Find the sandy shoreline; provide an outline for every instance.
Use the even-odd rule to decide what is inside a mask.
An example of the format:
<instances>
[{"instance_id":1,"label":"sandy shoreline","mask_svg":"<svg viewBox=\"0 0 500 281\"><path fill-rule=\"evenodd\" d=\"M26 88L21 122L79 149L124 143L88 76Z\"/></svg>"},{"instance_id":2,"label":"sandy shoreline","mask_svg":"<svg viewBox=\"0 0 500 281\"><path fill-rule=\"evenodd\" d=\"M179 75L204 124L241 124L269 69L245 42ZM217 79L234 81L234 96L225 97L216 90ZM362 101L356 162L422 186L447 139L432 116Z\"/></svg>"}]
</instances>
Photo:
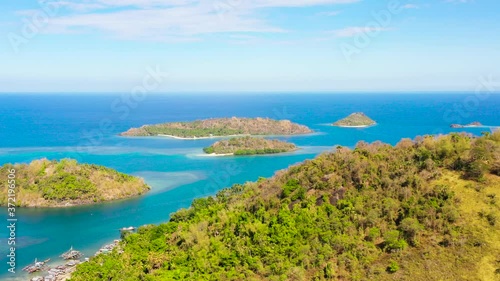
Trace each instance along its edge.
<instances>
[{"instance_id":1,"label":"sandy shoreline","mask_svg":"<svg viewBox=\"0 0 500 281\"><path fill-rule=\"evenodd\" d=\"M222 154L210 153L212 154L200 154L197 156L206 157L215 157L230 156L234 156L234 153L230 153Z\"/></svg>"},{"instance_id":2,"label":"sandy shoreline","mask_svg":"<svg viewBox=\"0 0 500 281\"><path fill-rule=\"evenodd\" d=\"M500 127L496 126L480 125L481 126L477 125L462 125L464 126L452 127L450 128L500 128Z\"/></svg>"},{"instance_id":3,"label":"sandy shoreline","mask_svg":"<svg viewBox=\"0 0 500 281\"><path fill-rule=\"evenodd\" d=\"M371 125L364 125L352 126L348 126L332 125L332 126L344 128L364 128L371 127L376 125L378 124L373 124Z\"/></svg>"},{"instance_id":4,"label":"sandy shoreline","mask_svg":"<svg viewBox=\"0 0 500 281\"><path fill-rule=\"evenodd\" d=\"M246 137L246 136L267 138L272 137L290 137L309 136L318 134L313 132L313 133L306 134L286 135L256 135L246 134L232 135L220 136L200 137L195 137L189 138L163 134L159 134L155 135L158 137L162 137L175 139L180 140L192 140L213 139L223 138L242 137Z\"/></svg>"},{"instance_id":5,"label":"sandy shoreline","mask_svg":"<svg viewBox=\"0 0 500 281\"><path fill-rule=\"evenodd\" d=\"M196 137L188 138L175 136L171 135L159 134L157 136L161 137L165 137L170 138L182 140L193 140L208 139L221 138L230 137L234 137L251 136L249 135L236 135L218 136L200 137Z\"/></svg>"}]
</instances>

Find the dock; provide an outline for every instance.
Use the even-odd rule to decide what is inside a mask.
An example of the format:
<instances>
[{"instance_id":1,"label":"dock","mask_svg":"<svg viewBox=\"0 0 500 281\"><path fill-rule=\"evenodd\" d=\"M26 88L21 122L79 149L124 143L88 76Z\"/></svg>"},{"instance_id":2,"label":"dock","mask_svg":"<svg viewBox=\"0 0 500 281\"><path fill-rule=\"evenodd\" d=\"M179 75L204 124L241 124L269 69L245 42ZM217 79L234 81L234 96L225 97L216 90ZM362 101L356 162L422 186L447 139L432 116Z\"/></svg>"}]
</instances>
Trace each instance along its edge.
<instances>
[{"instance_id":1,"label":"dock","mask_svg":"<svg viewBox=\"0 0 500 281\"><path fill-rule=\"evenodd\" d=\"M34 277L30 280L32 281L61 281L69 279L72 272L76 269L76 265L80 264L82 262L78 260L71 260L65 263L66 264L56 266L51 268L48 268L47 273L48 274L43 277Z\"/></svg>"},{"instance_id":2,"label":"dock","mask_svg":"<svg viewBox=\"0 0 500 281\"><path fill-rule=\"evenodd\" d=\"M48 259L44 261L40 261L40 263L36 258L35 261L31 264L23 268L22 270L28 272L28 273L32 273L44 270L47 268L46 263L47 263L51 260L49 259Z\"/></svg>"},{"instance_id":3,"label":"dock","mask_svg":"<svg viewBox=\"0 0 500 281\"><path fill-rule=\"evenodd\" d=\"M115 247L117 247L120 241L121 240L114 240L114 242L110 244L105 245L98 250L95 255L104 254L110 253Z\"/></svg>"},{"instance_id":4,"label":"dock","mask_svg":"<svg viewBox=\"0 0 500 281\"><path fill-rule=\"evenodd\" d=\"M77 265L81 263L88 262L90 258L85 258L82 262L83 253L76 250L71 246L69 250L59 256L67 262L67 263L49 267L45 264L51 260L49 259L39 263L35 258L35 262L22 269L30 273L41 272L46 272L44 276L35 276L30 279L30 281L64 281L69 280L73 271L75 271ZM121 240L117 239L110 244L104 245L97 251L95 255L111 253L117 247L119 253L124 252L119 246ZM137 231L137 227L125 227L120 229L120 233L122 238L126 235Z\"/></svg>"},{"instance_id":5,"label":"dock","mask_svg":"<svg viewBox=\"0 0 500 281\"><path fill-rule=\"evenodd\" d=\"M80 251L74 250L72 246L70 249L61 255L59 256L65 260L75 260L81 258L83 255Z\"/></svg>"}]
</instances>

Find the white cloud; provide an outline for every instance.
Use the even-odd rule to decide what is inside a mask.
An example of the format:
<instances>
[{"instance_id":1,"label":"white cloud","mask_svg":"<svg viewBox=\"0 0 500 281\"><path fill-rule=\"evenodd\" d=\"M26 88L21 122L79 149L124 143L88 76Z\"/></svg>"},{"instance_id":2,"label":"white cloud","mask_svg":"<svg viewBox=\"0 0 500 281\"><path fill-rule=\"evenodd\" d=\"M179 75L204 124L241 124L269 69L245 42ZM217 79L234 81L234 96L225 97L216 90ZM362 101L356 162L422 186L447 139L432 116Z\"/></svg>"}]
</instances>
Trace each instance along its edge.
<instances>
[{"instance_id":1,"label":"white cloud","mask_svg":"<svg viewBox=\"0 0 500 281\"><path fill-rule=\"evenodd\" d=\"M473 0L446 0L446 2L453 3L470 3L475 1Z\"/></svg>"},{"instance_id":2,"label":"white cloud","mask_svg":"<svg viewBox=\"0 0 500 281\"><path fill-rule=\"evenodd\" d=\"M388 28L378 27L349 27L341 29L340 29L329 32L332 33L337 37L353 37L360 34L367 33L378 32L390 30Z\"/></svg>"},{"instance_id":3,"label":"white cloud","mask_svg":"<svg viewBox=\"0 0 500 281\"><path fill-rule=\"evenodd\" d=\"M338 10L336 11L332 11L322 12L317 15L322 16L330 16L328 17L336 16L342 13L342 11L338 11Z\"/></svg>"},{"instance_id":4,"label":"white cloud","mask_svg":"<svg viewBox=\"0 0 500 281\"><path fill-rule=\"evenodd\" d=\"M331 4L349 4L359 2L362 0L248 0L251 6L258 7L298 7L311 6ZM236 2L243 2L246 0L236 0ZM230 2L232 0L224 0Z\"/></svg>"},{"instance_id":5,"label":"white cloud","mask_svg":"<svg viewBox=\"0 0 500 281\"><path fill-rule=\"evenodd\" d=\"M50 3L59 5L61 16L53 17L45 32L54 33L66 33L102 31L117 38L133 40L176 41L186 41L199 40L203 35L217 33L257 33L284 32L284 30L270 24L259 16L257 10L264 8L289 7L303 7L307 6L356 3L362 0L202 0L86 0L82 1L68 0L61 0Z\"/></svg>"},{"instance_id":6,"label":"white cloud","mask_svg":"<svg viewBox=\"0 0 500 281\"><path fill-rule=\"evenodd\" d=\"M206 1L198 0L88 0L83 2L79 1L69 0L67 1L56 1L52 2L64 7L75 10L87 10L122 7L133 7L142 9L153 8L158 8L175 7L191 5L202 5L215 7L218 6L222 6L231 7L235 9L250 8L281 7L301 7L322 5L335 4L349 4L359 2L362 0L204 0Z\"/></svg>"},{"instance_id":7,"label":"white cloud","mask_svg":"<svg viewBox=\"0 0 500 281\"><path fill-rule=\"evenodd\" d=\"M84 28L89 29L106 31L121 39L138 39L158 41L186 41L195 40L197 36L204 34L228 32L281 32L281 29L272 27L267 25L263 22L252 18L234 15L227 15L223 21L214 13L201 7L175 7L177 8L163 9L129 10L103 14L89 14L66 16L53 19L51 23L51 28L57 28L70 32Z\"/></svg>"},{"instance_id":8,"label":"white cloud","mask_svg":"<svg viewBox=\"0 0 500 281\"><path fill-rule=\"evenodd\" d=\"M404 9L419 9L419 6L415 4L406 4L401 7Z\"/></svg>"},{"instance_id":9,"label":"white cloud","mask_svg":"<svg viewBox=\"0 0 500 281\"><path fill-rule=\"evenodd\" d=\"M102 4L98 3L78 3L66 1L59 1L57 2L52 2L55 4L60 8L66 8L75 11L82 12L106 8L106 6Z\"/></svg>"},{"instance_id":10,"label":"white cloud","mask_svg":"<svg viewBox=\"0 0 500 281\"><path fill-rule=\"evenodd\" d=\"M196 3L196 0L97 0L75 1L68 0L66 1L56 1L52 2L67 8L77 10L93 10L109 8L118 7L128 7L143 8L164 7L168 7L181 6Z\"/></svg>"}]
</instances>

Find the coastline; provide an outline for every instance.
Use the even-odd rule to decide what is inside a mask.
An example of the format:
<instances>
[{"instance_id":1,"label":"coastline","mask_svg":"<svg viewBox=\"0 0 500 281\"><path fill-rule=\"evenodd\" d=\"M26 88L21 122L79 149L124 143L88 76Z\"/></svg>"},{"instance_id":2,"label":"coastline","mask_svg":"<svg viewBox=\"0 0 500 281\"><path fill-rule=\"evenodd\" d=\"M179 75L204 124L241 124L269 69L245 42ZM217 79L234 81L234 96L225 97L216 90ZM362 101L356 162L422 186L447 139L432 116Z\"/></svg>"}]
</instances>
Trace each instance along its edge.
<instances>
[{"instance_id":1,"label":"coastline","mask_svg":"<svg viewBox=\"0 0 500 281\"><path fill-rule=\"evenodd\" d=\"M331 125L335 127L348 128L366 128L378 125L376 124L373 124L369 125L357 125L353 126L343 125Z\"/></svg>"},{"instance_id":2,"label":"coastline","mask_svg":"<svg viewBox=\"0 0 500 281\"><path fill-rule=\"evenodd\" d=\"M472 125L462 125L464 126L454 127L450 127L453 128L457 129L464 128L500 128L500 127L496 126L480 125L482 126Z\"/></svg>"},{"instance_id":3,"label":"coastline","mask_svg":"<svg viewBox=\"0 0 500 281\"><path fill-rule=\"evenodd\" d=\"M261 137L265 138L268 137L302 137L306 136L306 137L319 135L326 134L323 132L313 131L309 133L297 134L282 134L262 135L242 134L230 135L220 136L198 137L181 137L172 135L162 134L143 136L132 136L118 135L118 137L129 138L167 138L181 140L192 140L215 139L225 138L238 137L246 137L244 136ZM327 125L331 126L330 122L321 125Z\"/></svg>"},{"instance_id":4,"label":"coastline","mask_svg":"<svg viewBox=\"0 0 500 281\"><path fill-rule=\"evenodd\" d=\"M151 187L150 189L141 194L130 195L128 196L107 200L97 201L97 202L89 200L82 203L69 202L44 205L22 205L16 206L17 208L28 209L61 209L86 206L90 206L108 203L116 202L118 201L131 199L139 197L145 195L151 191ZM0 205L0 207L5 207L8 205Z\"/></svg>"},{"instance_id":5,"label":"coastline","mask_svg":"<svg viewBox=\"0 0 500 281\"><path fill-rule=\"evenodd\" d=\"M161 134L156 135L159 137L163 137L175 139L182 140L191 140L210 139L219 138L232 137L236 137L247 136L251 136L247 134L234 135L220 136L198 137L190 137L192 138L180 137L171 135Z\"/></svg>"},{"instance_id":6,"label":"coastline","mask_svg":"<svg viewBox=\"0 0 500 281\"><path fill-rule=\"evenodd\" d=\"M314 132L305 134L283 135L258 135L244 134L230 135L220 136L200 137L195 137L189 138L163 134L158 134L155 136L148 136L151 137L161 137L174 139L181 140L193 140L214 139L222 138L243 137L247 136L258 137L289 137L308 136L317 135L320 133Z\"/></svg>"},{"instance_id":7,"label":"coastline","mask_svg":"<svg viewBox=\"0 0 500 281\"><path fill-rule=\"evenodd\" d=\"M42 281L45 280L62 281L71 280L72 275L76 270L78 265L87 262L91 259L103 254L107 253L118 247L122 239L113 239L113 241L106 242L106 243L100 246L99 250L93 254L87 255L89 256L85 258L81 257L84 259L68 259L66 260L60 259L56 261L52 261L47 268L37 272L33 275L29 273L23 271L20 277L24 280L38 280ZM65 268L56 273L50 272L51 269L56 269L61 266L64 266ZM68 262L73 262L73 265L68 265ZM25 276L29 279L24 279ZM45 278L49 277L49 279Z\"/></svg>"},{"instance_id":8,"label":"coastline","mask_svg":"<svg viewBox=\"0 0 500 281\"><path fill-rule=\"evenodd\" d=\"M230 156L234 156L234 153L230 153L222 154L210 153L212 154L200 154L200 156L207 157L217 157Z\"/></svg>"}]
</instances>

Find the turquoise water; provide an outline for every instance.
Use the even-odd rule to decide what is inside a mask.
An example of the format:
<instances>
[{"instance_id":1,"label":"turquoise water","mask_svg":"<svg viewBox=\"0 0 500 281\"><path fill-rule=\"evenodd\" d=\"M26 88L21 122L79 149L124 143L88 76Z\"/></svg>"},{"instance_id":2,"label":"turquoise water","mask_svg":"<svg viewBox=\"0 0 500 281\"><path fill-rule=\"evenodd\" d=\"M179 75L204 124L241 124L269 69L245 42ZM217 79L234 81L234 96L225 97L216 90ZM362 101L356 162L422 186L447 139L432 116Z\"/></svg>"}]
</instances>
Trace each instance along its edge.
<instances>
[{"instance_id":1,"label":"turquoise water","mask_svg":"<svg viewBox=\"0 0 500 281\"><path fill-rule=\"evenodd\" d=\"M20 269L35 258L57 260L57 256L71 246L83 250L86 255L91 255L102 245L119 237L119 228L168 221L169 214L189 205L194 198L210 195L233 184L256 180L259 176L270 177L277 171L331 149L337 145L353 146L360 140L371 142L378 140L394 144L401 138L458 131L464 131L478 135L499 125L500 95L478 96L473 93L441 94L377 94L335 95L304 93L300 94L246 94L224 95L207 94L150 95L143 101L135 102L126 95L97 94L0 94L0 164L26 162L43 157L51 159L74 158L81 162L105 165L123 172L143 177L154 189L148 194L138 198L91 206L56 209L18 209L17 242L17 275L7 274L7 230L0 233L1 262L5 269L0 272L0 279L22 275ZM202 149L214 140L176 140L165 138L131 138L117 137L118 133L131 127L160 122L193 120L202 118L231 116L246 117L268 117L276 119L288 119L308 126L315 130L313 135L282 138L295 143L302 149L296 152L282 155L247 157L207 157L202 155ZM361 129L331 127L327 124L356 111L362 111L379 123L375 127ZM451 129L449 123L467 123L478 121L488 126L483 128ZM6 223L6 211L4 207L2 213Z\"/></svg>"}]
</instances>

